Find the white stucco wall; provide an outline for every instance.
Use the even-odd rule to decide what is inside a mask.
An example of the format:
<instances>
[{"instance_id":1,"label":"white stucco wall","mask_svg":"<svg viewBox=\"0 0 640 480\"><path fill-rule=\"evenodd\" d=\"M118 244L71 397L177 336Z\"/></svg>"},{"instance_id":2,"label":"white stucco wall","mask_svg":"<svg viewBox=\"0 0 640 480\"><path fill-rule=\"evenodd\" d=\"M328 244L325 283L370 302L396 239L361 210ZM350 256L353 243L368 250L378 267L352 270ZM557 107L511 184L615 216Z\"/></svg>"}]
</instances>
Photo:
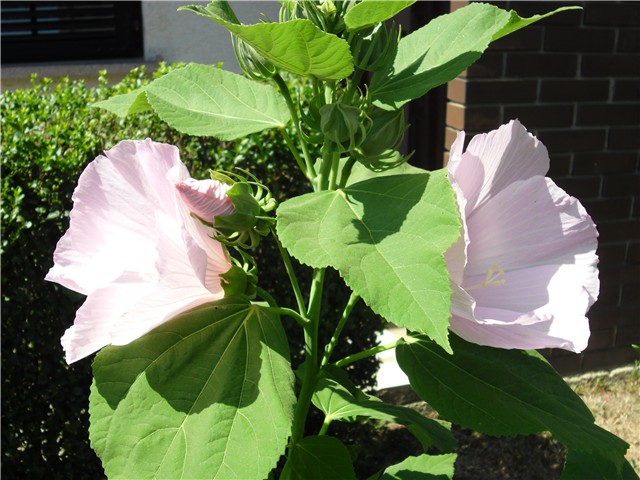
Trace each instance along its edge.
<instances>
[{"instance_id":1,"label":"white stucco wall","mask_svg":"<svg viewBox=\"0 0 640 480\"><path fill-rule=\"evenodd\" d=\"M225 29L207 18L188 12L176 12L177 8L183 5L198 4L205 5L209 2L179 1L142 1L142 8L144 44L144 55L146 61L164 60L170 62L184 61L211 64L220 61L224 62L225 69L239 72L239 67L234 55L229 32ZM258 23L263 12L271 21L277 21L280 4L276 1L232 1L231 5L241 22L247 24Z\"/></svg>"}]
</instances>

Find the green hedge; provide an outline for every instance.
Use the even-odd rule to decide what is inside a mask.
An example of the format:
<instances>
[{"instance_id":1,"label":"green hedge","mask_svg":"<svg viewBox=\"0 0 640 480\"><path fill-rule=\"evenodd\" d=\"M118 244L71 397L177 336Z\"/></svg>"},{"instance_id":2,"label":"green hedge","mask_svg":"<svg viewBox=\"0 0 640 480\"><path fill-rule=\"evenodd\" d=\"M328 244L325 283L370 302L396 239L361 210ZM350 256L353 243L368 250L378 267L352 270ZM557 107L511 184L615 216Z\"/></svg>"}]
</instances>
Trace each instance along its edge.
<instances>
[{"instance_id":1,"label":"green hedge","mask_svg":"<svg viewBox=\"0 0 640 480\"><path fill-rule=\"evenodd\" d=\"M264 132L235 143L188 136L173 131L151 114L124 119L90 107L91 103L118 93L126 93L149 80L143 68L135 69L117 86L108 87L105 73L101 72L98 87L87 88L83 82L64 79L55 85L52 80L32 78L32 88L2 93L0 104L2 127L2 262L2 469L7 478L103 478L99 461L88 445L88 395L91 376L89 359L67 366L59 339L72 322L83 297L42 279L51 266L55 244L67 228L72 193L80 172L89 161L121 140L148 138L177 145L193 176L204 178L208 168L229 169L235 166L250 170L265 182L281 201L285 191L296 195L305 191L305 184L279 135L273 132ZM257 254L261 286L272 292L283 305L293 305L294 301L287 280L281 276L280 263L272 243L264 242ZM338 355L372 346L382 321L362 307L345 333ZM349 295L334 274L335 286L328 288L326 294L331 300L325 318L335 322ZM361 386L372 386L377 365L370 361L353 365L352 378ZM287 329L293 344L294 365L299 362L302 342L300 329L289 323ZM359 443L368 434L351 429L343 434ZM166 73L170 67L162 64L154 76ZM307 273L301 273L303 284L307 282Z\"/></svg>"}]
</instances>

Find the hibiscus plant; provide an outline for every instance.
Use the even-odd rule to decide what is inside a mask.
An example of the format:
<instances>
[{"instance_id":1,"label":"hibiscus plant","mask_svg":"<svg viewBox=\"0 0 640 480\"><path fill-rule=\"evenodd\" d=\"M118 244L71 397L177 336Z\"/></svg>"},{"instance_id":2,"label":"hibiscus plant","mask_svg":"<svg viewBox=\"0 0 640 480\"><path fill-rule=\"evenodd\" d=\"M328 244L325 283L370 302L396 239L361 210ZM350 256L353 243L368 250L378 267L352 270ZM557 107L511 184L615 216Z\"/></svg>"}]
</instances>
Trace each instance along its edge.
<instances>
[{"instance_id":1,"label":"hibiscus plant","mask_svg":"<svg viewBox=\"0 0 640 480\"><path fill-rule=\"evenodd\" d=\"M442 16L405 37L390 19L414 1L282 1L279 21L242 25L226 1L180 7L228 28L244 76L197 63L174 70L135 91L96 104L123 116L151 109L179 132L230 140L266 129L279 129L312 191L276 204L267 187L247 171L211 172L211 179L191 179L176 147L151 141L124 140L88 165L78 181L69 229L59 243L48 279L88 296L62 341L69 363L96 353L90 399L90 441L110 478L353 479L352 448L331 435L331 423L367 419L405 424L423 445L425 453L391 465L371 479L452 478L456 456L450 422L495 436L549 432L568 449L563 478L625 478L634 473L624 457L628 444L595 424L591 413L536 349L553 347L579 352L587 346L589 327L585 313L598 297L597 229L581 204L544 177L550 165L547 149L516 120L464 144L464 132L457 135L446 169L427 171L409 165L400 148L407 127L402 106L454 78L478 59L492 41L569 7L529 18L486 4L474 3ZM416 393L437 410L443 420L431 420L408 408L386 403L354 386L344 367L392 348ZM363 302L389 322L408 330L398 341L336 359L334 349L356 303ZM272 261L295 293L296 305L280 305L262 288L253 255L264 236L274 236L282 257ZM326 270L336 269L352 293L339 319L320 316ZM282 317L294 318L304 333L305 362L293 372ZM309 267L310 291L301 290L292 259ZM311 431L306 421L313 404L325 417L320 431ZM327 345L319 344L319 324L335 329ZM283 75L302 77L307 88L293 91Z\"/></svg>"}]
</instances>

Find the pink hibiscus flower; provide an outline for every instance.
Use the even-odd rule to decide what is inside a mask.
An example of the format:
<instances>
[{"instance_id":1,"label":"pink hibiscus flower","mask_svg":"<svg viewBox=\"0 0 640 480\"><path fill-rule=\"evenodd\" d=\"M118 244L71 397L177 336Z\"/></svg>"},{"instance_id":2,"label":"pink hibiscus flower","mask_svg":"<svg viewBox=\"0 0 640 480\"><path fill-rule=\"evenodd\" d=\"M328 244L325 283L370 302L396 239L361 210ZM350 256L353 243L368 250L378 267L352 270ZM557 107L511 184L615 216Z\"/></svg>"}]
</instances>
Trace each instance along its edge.
<instances>
[{"instance_id":1,"label":"pink hibiscus flower","mask_svg":"<svg viewBox=\"0 0 640 480\"><path fill-rule=\"evenodd\" d=\"M54 256L54 265L45 278L88 296L78 312L73 326L67 330L61 340L69 363L79 360L109 344L123 345L132 341L179 314L200 305L223 298L220 276L231 267L225 248L211 237L212 231L192 215L191 211L211 222L214 216L231 214L234 206L225 194L228 186L211 180L196 182L190 178L176 147L147 140L143 141L123 141L89 164L81 176L74 194L69 229L58 243Z\"/></svg>"},{"instance_id":2,"label":"pink hibiscus flower","mask_svg":"<svg viewBox=\"0 0 640 480\"><path fill-rule=\"evenodd\" d=\"M579 352L586 348L589 336L589 325L585 313L597 299L599 288L596 251L598 234L595 225L579 201L566 193L545 176L550 164L547 149L516 120L496 130L473 138L463 154L464 132L460 133L452 147L448 170L448 176L456 192L463 222L463 236L445 255L450 273L453 292L451 330L469 342L501 348L534 349L553 347Z\"/></svg>"}]
</instances>

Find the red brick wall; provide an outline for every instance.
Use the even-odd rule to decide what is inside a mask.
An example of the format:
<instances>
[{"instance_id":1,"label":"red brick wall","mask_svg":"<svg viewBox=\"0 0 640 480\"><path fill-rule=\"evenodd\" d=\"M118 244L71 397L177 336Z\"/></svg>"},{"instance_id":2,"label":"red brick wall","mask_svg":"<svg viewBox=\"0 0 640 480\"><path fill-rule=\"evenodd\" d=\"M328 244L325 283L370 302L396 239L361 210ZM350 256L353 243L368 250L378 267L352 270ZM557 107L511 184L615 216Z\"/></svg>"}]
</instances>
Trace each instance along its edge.
<instances>
[{"instance_id":1,"label":"red brick wall","mask_svg":"<svg viewBox=\"0 0 640 480\"><path fill-rule=\"evenodd\" d=\"M449 83L447 97L447 125L445 133L445 149L450 146L457 130L464 129L469 135L494 129L516 117L548 147L551 159L550 177L570 194L581 200L598 226L600 234L600 298L589 314L592 334L588 348L581 356L558 350L544 352L561 372L567 373L611 367L632 362L639 357L629 346L640 341L640 2L574 2L584 10L563 12L501 39L491 46L487 53L462 76ZM503 8L515 10L522 16L544 13L567 3L535 2L491 2ZM452 2L452 10L464 3Z\"/></svg>"}]
</instances>

